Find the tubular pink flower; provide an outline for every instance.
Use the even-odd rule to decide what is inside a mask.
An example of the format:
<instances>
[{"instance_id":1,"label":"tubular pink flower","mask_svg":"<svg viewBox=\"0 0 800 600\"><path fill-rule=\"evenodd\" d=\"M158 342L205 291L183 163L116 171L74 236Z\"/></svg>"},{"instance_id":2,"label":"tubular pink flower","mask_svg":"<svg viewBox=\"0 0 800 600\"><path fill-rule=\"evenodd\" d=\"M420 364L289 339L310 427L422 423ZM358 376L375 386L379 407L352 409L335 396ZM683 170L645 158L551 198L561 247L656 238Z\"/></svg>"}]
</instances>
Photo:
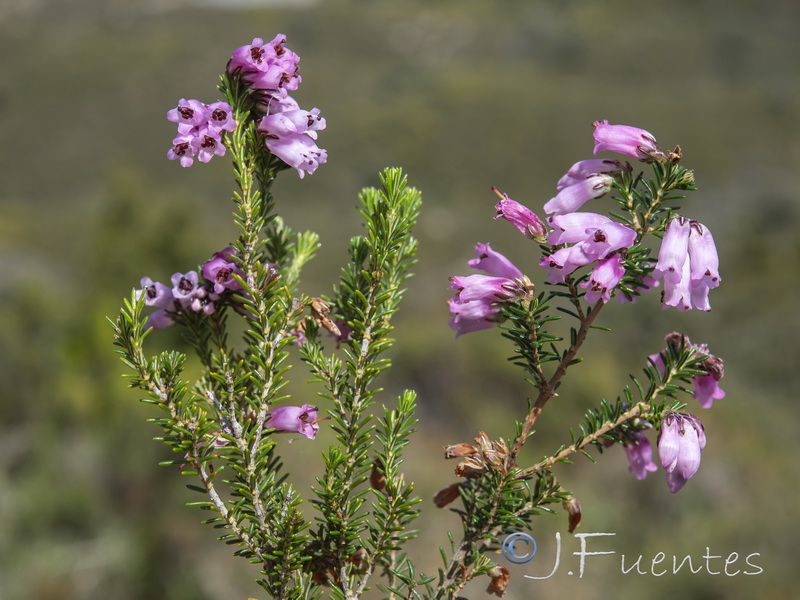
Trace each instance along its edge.
<instances>
[{"instance_id":1,"label":"tubular pink flower","mask_svg":"<svg viewBox=\"0 0 800 600\"><path fill-rule=\"evenodd\" d=\"M606 303L610 301L610 294L625 274L625 270L622 264L622 259L619 254L615 254L610 257L598 262L593 269L590 280L579 284L584 288L588 290L585 295L585 300L590 303L594 303L601 299Z\"/></svg>"},{"instance_id":2,"label":"tubular pink flower","mask_svg":"<svg viewBox=\"0 0 800 600\"><path fill-rule=\"evenodd\" d=\"M664 297L664 306L676 306L681 310L689 310L695 308L707 311L711 309L708 297L710 289L717 287L721 280L718 270L719 261L713 239L709 230L699 223L679 216L672 219L668 224L663 238L658 260L652 275L658 279L663 277L665 282Z\"/></svg>"},{"instance_id":3,"label":"tubular pink flower","mask_svg":"<svg viewBox=\"0 0 800 600\"><path fill-rule=\"evenodd\" d=\"M587 159L575 163L559 181L556 187L558 191L588 178L589 176L597 174L609 174L609 175L631 170L630 164L624 164L619 161L610 159Z\"/></svg>"},{"instance_id":4,"label":"tubular pink flower","mask_svg":"<svg viewBox=\"0 0 800 600\"><path fill-rule=\"evenodd\" d=\"M653 472L657 470L657 466L652 459L652 447L647 437L641 431L637 431L625 441L623 445L629 462L629 471L633 473L639 481L645 479L647 472Z\"/></svg>"},{"instance_id":5,"label":"tubular pink flower","mask_svg":"<svg viewBox=\"0 0 800 600\"><path fill-rule=\"evenodd\" d=\"M574 212L589 200L600 198L610 191L613 183L613 178L605 174L595 174L565 187L559 191L557 195L548 201L543 208L546 213L550 214L561 215Z\"/></svg>"},{"instance_id":6,"label":"tubular pink flower","mask_svg":"<svg viewBox=\"0 0 800 600\"><path fill-rule=\"evenodd\" d=\"M454 297L448 301L449 308L452 316L448 326L455 331L457 337L463 334L489 328L494 327L500 319L500 310L496 303L491 303L484 300L478 300L467 302L460 302Z\"/></svg>"},{"instance_id":7,"label":"tubular pink flower","mask_svg":"<svg viewBox=\"0 0 800 600\"><path fill-rule=\"evenodd\" d=\"M267 149L291 167L296 169L300 178L304 177L305 173L313 174L319 165L327 162L327 151L319 148L310 137L302 134L290 134L284 137L275 138L267 137L265 139Z\"/></svg>"},{"instance_id":8,"label":"tubular pink flower","mask_svg":"<svg viewBox=\"0 0 800 600\"><path fill-rule=\"evenodd\" d=\"M237 291L242 289L240 284L233 276L233 274L243 275L241 271L235 263L229 260L235 253L232 248L226 248L225 250L215 253L213 257L203 265L201 270L204 278L212 282L214 293L220 294L227 290Z\"/></svg>"},{"instance_id":9,"label":"tubular pink flower","mask_svg":"<svg viewBox=\"0 0 800 600\"><path fill-rule=\"evenodd\" d=\"M297 73L299 58L296 54L285 47L286 38L284 34L279 34L270 42L265 44L262 38L255 38L252 43L236 49L228 63L227 69L229 73L241 75L243 81L250 87L257 90L275 90L282 96L286 96L286 91L296 90L301 80Z\"/></svg>"},{"instance_id":10,"label":"tubular pink flower","mask_svg":"<svg viewBox=\"0 0 800 600\"><path fill-rule=\"evenodd\" d=\"M496 213L495 219L502 217L520 231L522 234L531 239L542 239L547 233L547 228L544 222L532 211L523 205L509 198L507 194L501 194L496 188L492 188L495 193L503 199L495 205Z\"/></svg>"},{"instance_id":11,"label":"tubular pink flower","mask_svg":"<svg viewBox=\"0 0 800 600\"><path fill-rule=\"evenodd\" d=\"M691 228L691 221L681 216L671 219L667 225L659 252L658 261L653 272L654 277L658 279L665 277L667 281L675 283L682 279L683 267L689 256L688 247Z\"/></svg>"},{"instance_id":12,"label":"tubular pink flower","mask_svg":"<svg viewBox=\"0 0 800 600\"><path fill-rule=\"evenodd\" d=\"M192 165L197 152L194 144L195 136L190 132L185 134L181 134L172 140L173 145L167 153L168 160L179 160L181 167L188 167Z\"/></svg>"},{"instance_id":13,"label":"tubular pink flower","mask_svg":"<svg viewBox=\"0 0 800 600\"><path fill-rule=\"evenodd\" d=\"M174 319L172 314L164 309L160 309L150 314L143 325L143 330L153 329L153 331L158 331L174 325Z\"/></svg>"},{"instance_id":14,"label":"tubular pink flower","mask_svg":"<svg viewBox=\"0 0 800 600\"><path fill-rule=\"evenodd\" d=\"M696 417L674 412L668 412L661 423L658 441L659 458L662 465L667 472L667 480L670 491L674 494L681 489L685 484L698 470L701 458L701 453L706 444L706 440L702 424Z\"/></svg>"},{"instance_id":15,"label":"tubular pink flower","mask_svg":"<svg viewBox=\"0 0 800 600\"><path fill-rule=\"evenodd\" d=\"M197 99L181 99L177 107L167 112L167 120L178 124L178 134L186 134L194 128L202 125L206 123L208 115L208 107Z\"/></svg>"},{"instance_id":16,"label":"tubular pink flower","mask_svg":"<svg viewBox=\"0 0 800 600\"><path fill-rule=\"evenodd\" d=\"M202 292L202 288L199 285L199 278L198 273L194 271L190 271L185 274L178 272L174 273L171 278L171 282L173 285L172 292L175 300L179 302L182 306L188 306L194 298Z\"/></svg>"},{"instance_id":17,"label":"tubular pink flower","mask_svg":"<svg viewBox=\"0 0 800 600\"><path fill-rule=\"evenodd\" d=\"M505 277L496 277L479 274L474 274L467 276L457 276L451 277L450 282L451 288L456 291L456 296L460 302L467 302L488 299L491 301L495 301L507 298L515 294L519 287L517 283Z\"/></svg>"},{"instance_id":18,"label":"tubular pink flower","mask_svg":"<svg viewBox=\"0 0 800 600\"><path fill-rule=\"evenodd\" d=\"M476 274L464 277L456 276L450 279L451 288L457 293L447 302L452 316L448 326L456 332L456 337L466 333L492 327L503 318L501 312L501 304L505 301L509 301L516 296L522 296L528 292L527 287L532 285L516 267L503 255L492 250L489 244L478 244L475 249L479 257L468 262L470 267L487 271L490 275Z\"/></svg>"},{"instance_id":19,"label":"tubular pink flower","mask_svg":"<svg viewBox=\"0 0 800 600\"><path fill-rule=\"evenodd\" d=\"M489 243L484 244L477 244L475 248L478 258L468 261L468 265L472 268L482 270L492 275L509 279L521 279L523 274L510 260L500 253L492 250Z\"/></svg>"},{"instance_id":20,"label":"tubular pink flower","mask_svg":"<svg viewBox=\"0 0 800 600\"><path fill-rule=\"evenodd\" d=\"M643 129L622 125L609 125L607 120L593 122L595 143L594 154L604 151L612 151L627 155L645 162L662 161L666 158L657 143L654 136Z\"/></svg>"},{"instance_id":21,"label":"tubular pink flower","mask_svg":"<svg viewBox=\"0 0 800 600\"><path fill-rule=\"evenodd\" d=\"M561 230L562 233L551 234L551 239L564 240L581 239L581 241L571 246L557 250L552 255L543 257L538 265L544 268L549 268L548 283L565 282L565 277L580 267L605 258L615 251L630 247L636 239L636 232L628 226L608 220L600 227L585 227L582 239L578 237L579 226ZM594 224L602 223L600 219L594 220L591 213L582 213L588 217L573 221L573 223ZM560 221L564 217L553 217L554 223L565 224Z\"/></svg>"},{"instance_id":22,"label":"tubular pink flower","mask_svg":"<svg viewBox=\"0 0 800 600\"><path fill-rule=\"evenodd\" d=\"M197 159L201 162L206 163L210 161L213 156L224 156L226 152L226 147L222 141L220 132L212 130L208 125L204 125L197 130L193 143L195 147L197 155Z\"/></svg>"},{"instance_id":23,"label":"tubular pink flower","mask_svg":"<svg viewBox=\"0 0 800 600\"><path fill-rule=\"evenodd\" d=\"M232 110L229 104L225 102L216 102L207 106L207 124L212 131L219 132L224 130L230 132L235 131L236 123L232 115Z\"/></svg>"},{"instance_id":24,"label":"tubular pink flower","mask_svg":"<svg viewBox=\"0 0 800 600\"><path fill-rule=\"evenodd\" d=\"M310 439L314 439L319 430L317 413L318 409L306 403L300 407L294 406L284 406L271 409L269 416L264 423L264 428L274 428L276 433L301 433Z\"/></svg>"},{"instance_id":25,"label":"tubular pink flower","mask_svg":"<svg viewBox=\"0 0 800 600\"><path fill-rule=\"evenodd\" d=\"M720 388L718 379L712 374L693 377L694 390L692 396L698 400L702 408L710 408L716 399L721 399L725 397L725 391Z\"/></svg>"},{"instance_id":26,"label":"tubular pink flower","mask_svg":"<svg viewBox=\"0 0 800 600\"><path fill-rule=\"evenodd\" d=\"M160 282L154 282L148 277L144 277L139 281L142 288L137 295L137 300L143 293L145 296L145 305L150 306L154 306L160 308L171 308L174 304L174 299L171 288Z\"/></svg>"},{"instance_id":27,"label":"tubular pink flower","mask_svg":"<svg viewBox=\"0 0 800 600\"><path fill-rule=\"evenodd\" d=\"M585 240L589 234L606 225L613 222L610 218L600 214L583 212L575 212L567 214L550 217L549 221L553 229L547 239L547 243L551 245L556 245L581 242Z\"/></svg>"},{"instance_id":28,"label":"tubular pink flower","mask_svg":"<svg viewBox=\"0 0 800 600\"><path fill-rule=\"evenodd\" d=\"M306 172L313 173L319 165L327 162L327 151L316 146L317 131L325 128L326 123L316 108L309 111L299 109L296 102L288 96L282 99L265 94L260 102L270 112L258 121L258 131L264 135L265 145L270 152L298 171L299 176L303 178Z\"/></svg>"},{"instance_id":29,"label":"tubular pink flower","mask_svg":"<svg viewBox=\"0 0 800 600\"><path fill-rule=\"evenodd\" d=\"M690 287L690 268L687 260L683 266L681 272L675 277L671 277L669 272L664 278L664 283L663 300L664 308L671 306L676 307L680 312L691 310L692 306L692 291Z\"/></svg>"},{"instance_id":30,"label":"tubular pink flower","mask_svg":"<svg viewBox=\"0 0 800 600\"><path fill-rule=\"evenodd\" d=\"M226 102L218 102L207 106L196 100L188 100L182 99L177 108L169 111L167 115L168 120L178 123L178 136L173 139L173 147L168 151L167 156L170 160L179 160L182 167L188 167L192 165L195 158L202 162L207 162L214 156L224 156L226 149L222 141L222 130L233 131L236 125L231 115L231 108Z\"/></svg>"}]
</instances>

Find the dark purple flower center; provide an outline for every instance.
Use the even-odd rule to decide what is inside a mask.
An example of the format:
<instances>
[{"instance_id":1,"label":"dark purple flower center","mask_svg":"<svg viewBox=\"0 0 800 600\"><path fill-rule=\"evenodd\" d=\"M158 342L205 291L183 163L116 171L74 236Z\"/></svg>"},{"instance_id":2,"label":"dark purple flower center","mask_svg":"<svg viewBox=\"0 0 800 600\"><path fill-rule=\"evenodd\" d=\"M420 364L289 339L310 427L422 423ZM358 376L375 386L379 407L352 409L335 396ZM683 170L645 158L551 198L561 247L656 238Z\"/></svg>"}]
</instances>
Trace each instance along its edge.
<instances>
[{"instance_id":1,"label":"dark purple flower center","mask_svg":"<svg viewBox=\"0 0 800 600\"><path fill-rule=\"evenodd\" d=\"M221 122L227 120L227 112L217 107L212 113L211 117L213 120Z\"/></svg>"},{"instance_id":2,"label":"dark purple flower center","mask_svg":"<svg viewBox=\"0 0 800 600\"><path fill-rule=\"evenodd\" d=\"M259 47L252 47L250 51L251 55L251 58L254 63L258 63L262 62L262 58L264 54L263 48Z\"/></svg>"},{"instance_id":3,"label":"dark purple flower center","mask_svg":"<svg viewBox=\"0 0 800 600\"><path fill-rule=\"evenodd\" d=\"M221 268L217 273L216 278L217 283L223 283L227 282L230 278L230 269L225 268Z\"/></svg>"},{"instance_id":4,"label":"dark purple flower center","mask_svg":"<svg viewBox=\"0 0 800 600\"><path fill-rule=\"evenodd\" d=\"M180 282L179 280L178 288L182 293L186 294L192 291L194 287L193 283L185 277L181 277Z\"/></svg>"},{"instance_id":5,"label":"dark purple flower center","mask_svg":"<svg viewBox=\"0 0 800 600\"><path fill-rule=\"evenodd\" d=\"M189 142L182 142L177 144L173 148L173 152L178 156L182 156L186 154L188 150L189 146Z\"/></svg>"},{"instance_id":6,"label":"dark purple flower center","mask_svg":"<svg viewBox=\"0 0 800 600\"><path fill-rule=\"evenodd\" d=\"M178 107L178 111L183 119L187 120L191 120L194 116L194 110L188 106Z\"/></svg>"},{"instance_id":7,"label":"dark purple flower center","mask_svg":"<svg viewBox=\"0 0 800 600\"><path fill-rule=\"evenodd\" d=\"M201 142L201 147L206 148L215 148L216 146L216 140L212 137L207 135L205 136L204 137L202 144Z\"/></svg>"}]
</instances>

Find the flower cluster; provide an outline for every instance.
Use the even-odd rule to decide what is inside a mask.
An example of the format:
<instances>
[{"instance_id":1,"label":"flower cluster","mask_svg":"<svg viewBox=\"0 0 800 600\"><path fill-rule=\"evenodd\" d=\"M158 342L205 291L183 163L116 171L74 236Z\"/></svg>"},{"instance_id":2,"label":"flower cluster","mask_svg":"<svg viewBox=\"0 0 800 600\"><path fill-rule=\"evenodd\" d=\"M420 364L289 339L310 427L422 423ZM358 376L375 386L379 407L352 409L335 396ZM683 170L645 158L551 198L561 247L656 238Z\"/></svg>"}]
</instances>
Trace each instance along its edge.
<instances>
[{"instance_id":1,"label":"flower cluster","mask_svg":"<svg viewBox=\"0 0 800 600\"><path fill-rule=\"evenodd\" d=\"M317 107L309 111L301 109L297 103L287 92L297 90L301 79L298 73L299 56L285 47L286 37L280 33L270 42L266 43L260 38L256 38L249 44L235 50L227 66L228 73L240 76L242 80L255 94L257 108L261 115L257 130L263 134L267 150L298 171L300 178L306 173L313 173L319 165L327 162L327 151L316 146L317 131L325 128L326 124Z\"/></svg>"},{"instance_id":2,"label":"flower cluster","mask_svg":"<svg viewBox=\"0 0 800 600\"><path fill-rule=\"evenodd\" d=\"M231 113L231 106L224 102L217 102L207 105L195 99L181 99L177 107L167 112L167 119L172 122L177 123L178 135L173 140L173 145L166 155L171 160L179 160L182 167L190 167L195 158L204 163L209 162L213 156L225 156L226 150L222 136L224 131L232 132L237 127Z\"/></svg>"},{"instance_id":3,"label":"flower cluster","mask_svg":"<svg viewBox=\"0 0 800 600\"><path fill-rule=\"evenodd\" d=\"M662 466L667 471L667 480L670 491L674 493L680 490L699 468L701 451L705 447L706 441L703 425L698 418L690 415L669 411L661 421L658 439L659 458ZM691 350L695 353L704 357L697 367L705 373L693 377L694 392L693 397L698 400L701 408L710 408L714 400L723 398L726 394L718 385L724 374L724 365L722 359L711 354L705 344L692 344L687 335L675 332L666 336L666 344L675 351ZM648 471L655 471L657 467L652 460L652 447L642 430L637 430L627 434L623 443L630 465L629 469L639 480L644 479ZM649 356L649 361L658 371L662 377L667 374L664 351ZM643 423L642 427L647 428L649 424Z\"/></svg>"},{"instance_id":4,"label":"flower cluster","mask_svg":"<svg viewBox=\"0 0 800 600\"><path fill-rule=\"evenodd\" d=\"M653 272L655 279L664 279L664 305L677 307L681 311L689 310L694 307L706 311L710 310L708 295L711 288L718 287L721 280L718 270L719 262L713 238L709 230L698 222L679 216L671 219L668 224L662 242L657 263Z\"/></svg>"},{"instance_id":5,"label":"flower cluster","mask_svg":"<svg viewBox=\"0 0 800 600\"><path fill-rule=\"evenodd\" d=\"M174 320L177 315L189 310L206 314L213 314L223 294L241 290L241 286L233 275L243 275L236 264L236 253L232 248L228 247L212 256L202 267L199 274L196 270L185 273L175 272L171 278L172 288L160 282L154 282L150 277L143 277L140 282L142 288L138 293L144 296L145 305L159 309L150 314L145 324L145 329L161 330L174 324Z\"/></svg>"},{"instance_id":6,"label":"flower cluster","mask_svg":"<svg viewBox=\"0 0 800 600\"><path fill-rule=\"evenodd\" d=\"M658 449L659 461L667 474L667 484L672 493L678 492L697 471L700 465L701 453L706 444L706 439L703 426L698 417L668 410L661 422L658 437ZM642 430L637 430L627 434L623 444L629 463L629 470L640 480L645 479L647 472L657 471L657 467L652 458L652 446Z\"/></svg>"},{"instance_id":7,"label":"flower cluster","mask_svg":"<svg viewBox=\"0 0 800 600\"><path fill-rule=\"evenodd\" d=\"M686 349L705 357L697 367L705 373L694 377L692 381L694 388L693 397L698 400L701 408L711 408L713 400L724 398L726 393L718 385L724 374L724 363L722 359L710 353L707 344L693 344L685 334L674 332L666 336L665 341L667 345L677 352ZM647 358L651 364L656 367L663 377L666 369L664 351L651 355Z\"/></svg>"},{"instance_id":8,"label":"flower cluster","mask_svg":"<svg viewBox=\"0 0 800 600\"><path fill-rule=\"evenodd\" d=\"M596 262L590 281L583 285L591 290L587 294L587 301L595 301L601 297L606 303L610 298L611 291L618 283L624 274L621 257L616 251L631 247L636 239L636 232L627 225L616 222L605 216L593 213L577 212L550 217L550 222L554 229L547 238L547 242L553 247L564 246L541 259L540 266L550 269L547 281L552 284L564 282L566 277L578 268Z\"/></svg>"},{"instance_id":9,"label":"flower cluster","mask_svg":"<svg viewBox=\"0 0 800 600\"><path fill-rule=\"evenodd\" d=\"M589 280L580 284L586 291L585 298L587 302L609 302L613 291L625 275L624 254L638 239L637 232L629 225L617 222L605 216L589 212L577 212L587 201L605 196L613 187L616 176L632 171L630 163L609 159L596 158L577 161L558 182L556 195L544 205L545 212L550 215L548 222L553 229L546 241L554 250L540 260L540 266L549 269L548 282L552 284L564 282L566 277L578 268L595 263ZM594 153L609 150L646 162L666 160L653 135L643 129L622 125L609 125L607 121L594 122ZM639 282L641 289L648 290L655 285L655 280L648 278Z\"/></svg>"},{"instance_id":10,"label":"flower cluster","mask_svg":"<svg viewBox=\"0 0 800 600\"><path fill-rule=\"evenodd\" d=\"M450 311L453 315L449 325L458 335L492 327L502 319L501 310L502 303L527 296L533 293L533 285L511 261L501 254L492 250L489 244L479 244L475 247L479 258L470 260L468 264L472 268L484 271L490 275L476 274L463 277L455 276L450 278L450 286L456 293L449 301Z\"/></svg>"},{"instance_id":11,"label":"flower cluster","mask_svg":"<svg viewBox=\"0 0 800 600\"><path fill-rule=\"evenodd\" d=\"M674 412L668 412L662 421L658 439L658 450L660 463L667 473L668 487L673 494L679 491L698 470L701 458L701 453L706 444L706 439L702 423L695 416Z\"/></svg>"}]
</instances>

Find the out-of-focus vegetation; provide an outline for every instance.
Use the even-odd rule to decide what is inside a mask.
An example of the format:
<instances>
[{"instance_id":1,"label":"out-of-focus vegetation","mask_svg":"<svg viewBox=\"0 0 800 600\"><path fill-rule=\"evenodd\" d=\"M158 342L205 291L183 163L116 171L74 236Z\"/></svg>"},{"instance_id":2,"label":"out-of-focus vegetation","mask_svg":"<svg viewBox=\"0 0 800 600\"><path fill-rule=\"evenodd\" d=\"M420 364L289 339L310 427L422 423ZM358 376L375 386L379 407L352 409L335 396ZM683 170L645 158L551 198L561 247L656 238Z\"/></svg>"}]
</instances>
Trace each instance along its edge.
<instances>
[{"instance_id":1,"label":"out-of-focus vegetation","mask_svg":"<svg viewBox=\"0 0 800 600\"><path fill-rule=\"evenodd\" d=\"M541 283L535 247L493 217L493 185L536 210L554 193L555 182L572 163L592 154L591 121L601 118L646 128L666 147L683 146L686 166L696 169L700 192L691 195L684 212L711 227L721 253L723 285L711 293L712 313L660 311L656 296L605 311L604 322L616 331L594 335L586 364L578 366L542 420L528 451L531 461L558 446L589 404L615 395L670 330L679 328L726 360L725 399L701 414L709 440L698 475L676 497L668 494L662 471L639 483L630 475L621 449L559 470L583 505L583 532L616 532L612 548L627 555L719 555L760 553L761 576L620 574L618 556L589 558L584 579L561 572L546 582L522 578L549 573L552 562L511 567L510 598L790 598L799 580L795 564L800 508L796 447L800 224L800 5L794 0L712 2L705 0L583 2L572 0L325 1L236 10L201 8L192 3L136 0L17 0L0 9L0 126L4 132L0 184L0 299L0 598L134 600L260 597L250 569L197 522L205 515L181 505L193 499L174 469L155 467L167 450L149 439L159 432L144 420L154 415L124 388L106 320L144 274L159 280L195 267L235 236L228 200L232 184L225 158L186 170L164 158L175 128L164 116L180 97L217 100L214 84L233 48L282 31L302 58L303 83L296 97L303 107L318 106L329 123L319 142L329 151L329 163L302 181L289 171L275 185L279 209L292 227L318 230L324 249L305 276L308 293L323 294L336 279L349 236L358 232L355 195L386 165L403 166L424 197L419 263L398 322L396 368L385 378L388 392L411 386L419 392L421 423L406 472L427 502L418 554L428 572L439 567L436 547L446 543L442 527L459 527L455 515L434 508L428 498L453 480L452 465L440 459L442 444L469 440L481 430L508 437L525 408L526 387L506 359L510 346L489 331L454 339L447 325L448 276L464 272L476 241L489 241ZM283 442L291 464L302 464L300 486L310 486L319 440ZM555 530L566 536L566 515L543 516L536 540L551 548ZM182 343L174 331L152 337L153 349ZM467 588L471 598L483 597L486 581Z\"/></svg>"}]
</instances>

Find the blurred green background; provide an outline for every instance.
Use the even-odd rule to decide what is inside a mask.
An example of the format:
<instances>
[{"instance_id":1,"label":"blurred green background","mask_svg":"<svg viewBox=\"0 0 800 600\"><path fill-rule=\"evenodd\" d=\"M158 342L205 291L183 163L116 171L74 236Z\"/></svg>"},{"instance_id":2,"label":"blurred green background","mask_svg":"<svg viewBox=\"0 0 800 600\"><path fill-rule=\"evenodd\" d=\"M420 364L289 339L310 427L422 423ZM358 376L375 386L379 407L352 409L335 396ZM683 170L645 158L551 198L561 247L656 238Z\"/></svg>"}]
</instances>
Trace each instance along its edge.
<instances>
[{"instance_id":1,"label":"blurred green background","mask_svg":"<svg viewBox=\"0 0 800 600\"><path fill-rule=\"evenodd\" d=\"M295 229L315 229L324 247L304 278L305 292L322 295L335 282L349 236L359 232L355 196L385 166L402 166L423 193L419 264L396 325L395 369L385 377L387 403L405 386L419 391L419 431L405 471L425 500L424 538L412 550L428 572L436 570L445 527L458 527L455 515L434 508L428 499L453 479L452 464L441 460L441 445L469 440L483 429L493 437L512 435L513 420L523 414L527 389L507 360L509 345L489 331L454 339L447 325L448 276L465 273L476 242L489 241L541 283L535 247L493 216L493 185L536 210L553 195L555 182L574 161L592 156L592 120L644 126L668 149L679 143L699 185L682 212L710 226L719 245L724 283L711 294L712 313L660 311L657 296L605 311L602 322L616 331L595 335L569 381L543 418L525 458L530 461L557 448L588 405L617 395L629 372L640 373L646 355L661 349L664 334L678 328L726 359L725 398L701 413L709 440L698 475L676 496L669 495L662 471L636 482L620 449L611 449L594 465L583 459L557 472L583 504L582 532L615 532L616 537L588 548L617 551L615 556L589 557L583 579L565 572L576 567L576 540L565 539L561 571L545 582L524 579L551 571L555 531L566 537L566 515L543 516L535 531L543 561L510 567L509 598L791 598L796 585L800 503L796 456L800 195L800 5L794 0L712 1L376 0L233 1L189 0L6 0L0 4L0 125L5 133L0 162L0 257L0 595L1 600L35 599L173 600L264 597L253 581L257 571L231 554L183 503L194 499L175 470L155 466L169 454L145 419L156 415L125 387L107 321L143 275L166 281L171 273L192 268L232 240L230 169L224 158L186 170L164 158L175 129L164 115L182 97L216 101L215 81L235 47L282 32L302 58L303 85L294 95L304 108L319 107L329 123L319 140L330 161L303 181L287 171L274 187L279 209ZM619 560L690 554L701 562L707 547L712 555L741 555L732 572L753 552L764 574L622 575ZM325 432L314 443L299 439L281 444L304 490L316 474L309 457L332 438ZM182 342L171 330L150 341L153 350ZM468 586L468 597L483 598L486 580ZM316 402L310 391L298 386L299 400Z\"/></svg>"}]
</instances>

